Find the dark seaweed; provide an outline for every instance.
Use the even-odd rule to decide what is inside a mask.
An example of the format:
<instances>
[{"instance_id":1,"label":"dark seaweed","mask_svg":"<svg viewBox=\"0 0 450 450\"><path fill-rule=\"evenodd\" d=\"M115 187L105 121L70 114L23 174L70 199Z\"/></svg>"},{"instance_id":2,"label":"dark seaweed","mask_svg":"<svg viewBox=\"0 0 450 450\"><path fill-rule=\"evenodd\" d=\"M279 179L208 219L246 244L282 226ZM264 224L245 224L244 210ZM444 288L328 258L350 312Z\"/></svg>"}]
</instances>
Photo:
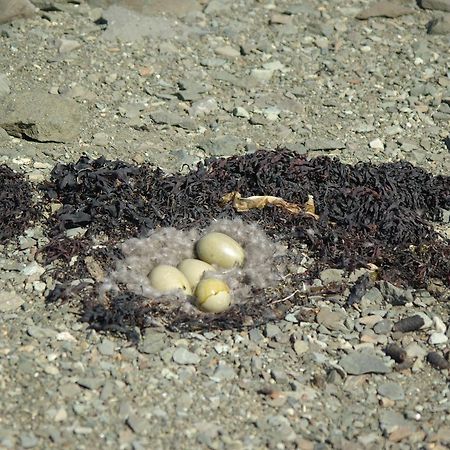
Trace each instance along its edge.
<instances>
[{"instance_id":1,"label":"dark seaweed","mask_svg":"<svg viewBox=\"0 0 450 450\"><path fill-rule=\"evenodd\" d=\"M109 161L103 158L92 160L84 156L76 163L57 165L52 172L51 181L44 188L48 198L60 201L64 206L50 218L51 236L56 237L68 229L79 226L87 228L86 239L99 235L107 236L111 245L129 237L144 235L154 227L171 226L179 229L204 228L214 219L239 217L248 222L256 222L272 237L286 243L292 248L307 244L317 263L307 276L315 276L321 269L331 266L351 270L371 263L377 265L379 277L400 285L424 288L433 277L450 286L450 243L439 237L433 226L442 219L442 209L450 209L450 177L434 176L407 162L378 164L362 163L350 166L328 157L311 159L283 149L272 151L260 151L242 156L207 159L185 174L166 174L159 169L148 165L135 166L119 161ZM307 215L296 216L274 207L237 213L231 205L221 205L222 195L238 190L243 197L254 195L275 195L291 202L303 204L311 194L314 198L319 221ZM125 302L118 300L101 307L91 303L86 314L92 322L105 323L124 322L141 326L140 316L145 313L142 301L135 300L136 311L125 311ZM240 310L224 318L216 317L215 322L243 323L244 317ZM172 321L181 324L191 320L178 313L173 315ZM171 315L166 311L158 311L152 306L154 315ZM254 316L249 309L245 315Z\"/></svg>"},{"instance_id":2,"label":"dark seaweed","mask_svg":"<svg viewBox=\"0 0 450 450\"><path fill-rule=\"evenodd\" d=\"M33 199L34 188L25 178L22 174L18 174L5 165L0 165L0 243L5 243L21 235L40 215L40 208L34 204Z\"/></svg>"}]
</instances>

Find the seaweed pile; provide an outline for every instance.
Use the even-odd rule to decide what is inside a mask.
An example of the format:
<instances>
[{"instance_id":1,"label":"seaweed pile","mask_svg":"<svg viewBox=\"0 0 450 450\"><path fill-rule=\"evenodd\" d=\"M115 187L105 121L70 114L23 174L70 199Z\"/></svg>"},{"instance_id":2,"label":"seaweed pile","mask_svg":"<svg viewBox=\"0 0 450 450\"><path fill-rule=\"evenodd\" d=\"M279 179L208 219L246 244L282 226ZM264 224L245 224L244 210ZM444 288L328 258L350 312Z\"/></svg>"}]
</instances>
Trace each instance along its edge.
<instances>
[{"instance_id":1,"label":"seaweed pile","mask_svg":"<svg viewBox=\"0 0 450 450\"><path fill-rule=\"evenodd\" d=\"M228 158L213 158L205 160L187 173L168 174L150 165L134 166L121 161L93 160L83 156L77 163L56 165L51 175L51 180L44 188L49 199L61 202L63 207L49 219L51 241L47 250L57 258L56 245L62 254L70 254L70 240L62 237L65 230L80 226L87 228L84 242L106 235L110 246L131 236L143 236L155 227L193 228L204 229L215 219L239 217L246 222L256 223L269 235L293 249L307 247L317 263L307 276L312 278L322 269L329 266L350 270L372 263L379 267L380 277L396 284L422 288L435 278L450 286L450 244L435 231L435 224L442 220L442 209L450 209L450 177L434 176L406 162L378 164L362 163L352 166L328 157L311 159L283 149L277 149ZM105 306L93 300L87 302L86 318L100 326L116 324L143 325L143 316L168 314L157 305L143 302L134 295L125 292ZM237 191L243 196L272 195L293 203L305 204L309 194L313 196L319 221L307 215L293 215L279 208L269 207L238 214L230 204L225 205L220 201L224 195ZM246 310L213 319L218 323L238 324L256 314L248 304ZM82 278L88 273L80 258L77 276ZM107 269L113 259L105 254L103 267ZM85 254L92 254L90 245L79 246L85 249Z\"/></svg>"},{"instance_id":2,"label":"seaweed pile","mask_svg":"<svg viewBox=\"0 0 450 450\"><path fill-rule=\"evenodd\" d=\"M34 204L33 199L34 188L22 175L15 172L5 165L0 165L0 243L5 243L21 235L28 226L40 216L40 208Z\"/></svg>"}]
</instances>

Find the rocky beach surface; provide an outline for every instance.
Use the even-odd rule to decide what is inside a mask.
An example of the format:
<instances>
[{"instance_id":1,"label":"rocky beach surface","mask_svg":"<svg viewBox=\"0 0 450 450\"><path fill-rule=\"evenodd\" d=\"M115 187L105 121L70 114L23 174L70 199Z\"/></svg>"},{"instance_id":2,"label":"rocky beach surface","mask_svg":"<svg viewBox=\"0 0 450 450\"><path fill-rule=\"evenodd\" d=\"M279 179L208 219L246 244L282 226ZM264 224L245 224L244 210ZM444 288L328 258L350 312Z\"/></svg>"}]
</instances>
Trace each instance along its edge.
<instances>
[{"instance_id":1,"label":"rocky beach surface","mask_svg":"<svg viewBox=\"0 0 450 450\"><path fill-rule=\"evenodd\" d=\"M282 0L0 0L0 449L302 449L450 449L450 270L450 1ZM153 226L198 227L199 233L217 218L236 218L255 223L285 250L279 284L263 293L255 291L244 306L213 319L180 315L145 303L138 296L124 295L106 308L95 295L120 257L118 248L128 239L148 234ZM301 221L304 233L288 213L271 207L238 215L232 207L209 203L239 186L244 196L293 194L295 202L307 209L308 194L314 193L315 207ZM263 185L278 192L249 192ZM373 222L359 223L363 211ZM311 192L301 192L300 178ZM373 203L362 211L364 197ZM230 190L219 193L221 181Z\"/></svg>"}]
</instances>

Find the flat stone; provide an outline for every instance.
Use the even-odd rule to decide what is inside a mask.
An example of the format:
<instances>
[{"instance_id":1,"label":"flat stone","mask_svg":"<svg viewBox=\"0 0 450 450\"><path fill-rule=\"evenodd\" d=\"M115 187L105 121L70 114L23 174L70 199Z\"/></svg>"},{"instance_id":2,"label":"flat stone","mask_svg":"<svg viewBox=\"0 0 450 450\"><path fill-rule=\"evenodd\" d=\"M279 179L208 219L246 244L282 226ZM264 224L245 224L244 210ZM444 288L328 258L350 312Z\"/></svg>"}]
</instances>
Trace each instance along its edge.
<instances>
[{"instance_id":1,"label":"flat stone","mask_svg":"<svg viewBox=\"0 0 450 450\"><path fill-rule=\"evenodd\" d=\"M345 331L346 329L343 323L346 317L345 313L341 311L334 311L327 307L321 307L316 317L317 322L325 327L330 330L338 330Z\"/></svg>"},{"instance_id":2,"label":"flat stone","mask_svg":"<svg viewBox=\"0 0 450 450\"><path fill-rule=\"evenodd\" d=\"M99 389L103 384L105 379L93 377L86 377L84 378L80 378L77 382L78 385L86 389L93 390Z\"/></svg>"},{"instance_id":3,"label":"flat stone","mask_svg":"<svg viewBox=\"0 0 450 450\"><path fill-rule=\"evenodd\" d=\"M239 117L248 119L250 116L249 112L244 108L242 107L237 107L233 109L233 114L235 117Z\"/></svg>"},{"instance_id":4,"label":"flat stone","mask_svg":"<svg viewBox=\"0 0 450 450\"><path fill-rule=\"evenodd\" d=\"M174 352L172 356L174 362L181 365L196 364L200 361L200 357L196 354L190 351L183 347L178 347Z\"/></svg>"},{"instance_id":5,"label":"flat stone","mask_svg":"<svg viewBox=\"0 0 450 450\"><path fill-rule=\"evenodd\" d=\"M217 110L218 106L217 102L214 98L211 97L203 99L194 102L189 110L189 114L194 117L202 116L207 115Z\"/></svg>"},{"instance_id":6,"label":"flat stone","mask_svg":"<svg viewBox=\"0 0 450 450\"><path fill-rule=\"evenodd\" d=\"M336 269L330 268L323 270L320 274L320 278L324 284L338 283L342 282L344 271L341 269Z\"/></svg>"},{"instance_id":7,"label":"flat stone","mask_svg":"<svg viewBox=\"0 0 450 450\"><path fill-rule=\"evenodd\" d=\"M4 102L0 105L0 127L4 128L9 134L16 137L29 139L41 142L74 142L78 137L80 132L82 112L81 106L73 100L52 95L42 91L19 92L16 96L8 96Z\"/></svg>"},{"instance_id":8,"label":"flat stone","mask_svg":"<svg viewBox=\"0 0 450 450\"><path fill-rule=\"evenodd\" d=\"M225 46L218 47L214 50L217 55L222 56L228 58L236 58L240 56L240 50L236 49L233 47L227 45Z\"/></svg>"},{"instance_id":9,"label":"flat stone","mask_svg":"<svg viewBox=\"0 0 450 450\"><path fill-rule=\"evenodd\" d=\"M428 343L429 342L432 345L439 345L448 342L448 337L446 334L438 332L434 332L430 335Z\"/></svg>"},{"instance_id":10,"label":"flat stone","mask_svg":"<svg viewBox=\"0 0 450 450\"><path fill-rule=\"evenodd\" d=\"M22 304L24 304L24 300L16 293L13 291L8 291L0 290L0 312L11 312L19 309Z\"/></svg>"},{"instance_id":11,"label":"flat stone","mask_svg":"<svg viewBox=\"0 0 450 450\"><path fill-rule=\"evenodd\" d=\"M10 84L9 80L6 75L2 74L0 74L0 98L1 98L10 94Z\"/></svg>"},{"instance_id":12,"label":"flat stone","mask_svg":"<svg viewBox=\"0 0 450 450\"><path fill-rule=\"evenodd\" d=\"M7 23L19 19L27 18L31 17L36 14L38 10L30 1L26 0L0 0L0 24Z\"/></svg>"},{"instance_id":13,"label":"flat stone","mask_svg":"<svg viewBox=\"0 0 450 450\"><path fill-rule=\"evenodd\" d=\"M425 9L439 10L443 11L450 12L450 0L419 0L419 6Z\"/></svg>"},{"instance_id":14,"label":"flat stone","mask_svg":"<svg viewBox=\"0 0 450 450\"><path fill-rule=\"evenodd\" d=\"M369 142L369 147L372 149L382 150L384 149L384 145L381 139L379 138L377 138Z\"/></svg>"},{"instance_id":15,"label":"flat stone","mask_svg":"<svg viewBox=\"0 0 450 450\"><path fill-rule=\"evenodd\" d=\"M237 377L237 375L234 369L230 366L221 361L218 365L214 373L210 378L212 380L216 382L226 381L227 380L231 380Z\"/></svg>"},{"instance_id":16,"label":"flat stone","mask_svg":"<svg viewBox=\"0 0 450 450\"><path fill-rule=\"evenodd\" d=\"M393 382L388 382L380 385L377 390L380 395L395 401L398 400L403 400L405 396L404 391L401 385L397 383Z\"/></svg>"},{"instance_id":17,"label":"flat stone","mask_svg":"<svg viewBox=\"0 0 450 450\"><path fill-rule=\"evenodd\" d=\"M115 346L113 342L107 339L105 339L98 345L98 349L101 354L106 356L110 356L114 355L115 351Z\"/></svg>"},{"instance_id":18,"label":"flat stone","mask_svg":"<svg viewBox=\"0 0 450 450\"><path fill-rule=\"evenodd\" d=\"M433 35L450 34L450 15L445 15L445 16L433 19L427 24L427 33ZM443 114L442 120L448 120L449 118L447 114ZM432 116L435 118L440 118L439 114L437 112Z\"/></svg>"},{"instance_id":19,"label":"flat stone","mask_svg":"<svg viewBox=\"0 0 450 450\"><path fill-rule=\"evenodd\" d=\"M273 75L274 71L275 70L265 69L252 69L250 73L250 76L255 80L260 83L266 83L270 81Z\"/></svg>"},{"instance_id":20,"label":"flat stone","mask_svg":"<svg viewBox=\"0 0 450 450\"><path fill-rule=\"evenodd\" d=\"M325 139L319 138L315 139L311 138L306 140L305 145L308 150L325 150L323 151L330 150L341 149L345 148L345 142L338 140Z\"/></svg>"},{"instance_id":21,"label":"flat stone","mask_svg":"<svg viewBox=\"0 0 450 450\"><path fill-rule=\"evenodd\" d=\"M214 156L230 156L234 155L237 151L239 146L243 144L241 138L231 135L222 135L199 143L199 147L206 151L209 155Z\"/></svg>"},{"instance_id":22,"label":"flat stone","mask_svg":"<svg viewBox=\"0 0 450 450\"><path fill-rule=\"evenodd\" d=\"M374 354L356 351L345 356L340 360L340 364L345 371L350 375L359 375L367 373L387 373L391 372L391 368L387 366L383 359L378 356Z\"/></svg>"},{"instance_id":23,"label":"flat stone","mask_svg":"<svg viewBox=\"0 0 450 450\"><path fill-rule=\"evenodd\" d=\"M373 17L380 17L395 18L403 15L410 14L415 12L415 10L403 5L398 1L385 0L374 3L356 15L356 18L363 20Z\"/></svg>"}]
</instances>

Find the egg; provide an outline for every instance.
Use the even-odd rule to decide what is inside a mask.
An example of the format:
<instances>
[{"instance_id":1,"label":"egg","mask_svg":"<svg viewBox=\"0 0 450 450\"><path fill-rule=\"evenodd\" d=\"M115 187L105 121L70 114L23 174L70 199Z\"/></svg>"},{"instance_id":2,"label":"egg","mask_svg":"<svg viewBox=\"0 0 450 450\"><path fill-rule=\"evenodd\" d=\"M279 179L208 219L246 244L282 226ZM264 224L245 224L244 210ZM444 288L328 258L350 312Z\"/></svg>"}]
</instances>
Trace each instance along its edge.
<instances>
[{"instance_id":1,"label":"egg","mask_svg":"<svg viewBox=\"0 0 450 450\"><path fill-rule=\"evenodd\" d=\"M196 244L196 252L198 257L205 262L219 266L223 268L228 269L238 266L242 266L245 258L245 254L242 246L228 235L218 232L212 232L202 237Z\"/></svg>"},{"instance_id":2,"label":"egg","mask_svg":"<svg viewBox=\"0 0 450 450\"><path fill-rule=\"evenodd\" d=\"M185 276L188 280L192 289L195 289L197 285L202 277L204 273L209 271L213 272L215 271L214 267L207 263L198 259L188 258L190 259L185 259L178 264L178 268Z\"/></svg>"},{"instance_id":3,"label":"egg","mask_svg":"<svg viewBox=\"0 0 450 450\"><path fill-rule=\"evenodd\" d=\"M197 305L199 309L205 312L216 313L220 313L228 309L231 303L231 296L230 289L224 281L212 278L200 280L195 291L195 295L197 299Z\"/></svg>"},{"instance_id":4,"label":"egg","mask_svg":"<svg viewBox=\"0 0 450 450\"><path fill-rule=\"evenodd\" d=\"M170 291L181 290L187 295L191 295L192 291L190 283L184 274L174 266L161 264L153 268L149 275L150 284L157 290L162 293Z\"/></svg>"}]
</instances>

